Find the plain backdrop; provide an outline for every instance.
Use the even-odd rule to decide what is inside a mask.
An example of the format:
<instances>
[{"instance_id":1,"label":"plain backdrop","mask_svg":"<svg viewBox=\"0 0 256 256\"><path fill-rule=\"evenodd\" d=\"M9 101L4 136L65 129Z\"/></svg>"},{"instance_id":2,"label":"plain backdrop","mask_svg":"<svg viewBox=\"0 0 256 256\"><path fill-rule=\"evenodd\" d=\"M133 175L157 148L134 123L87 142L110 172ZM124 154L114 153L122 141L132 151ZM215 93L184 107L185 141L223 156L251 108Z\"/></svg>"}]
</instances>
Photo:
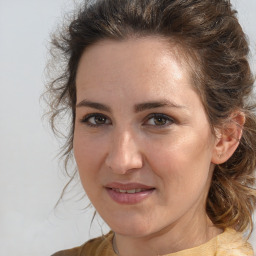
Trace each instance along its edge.
<instances>
[{"instance_id":1,"label":"plain backdrop","mask_svg":"<svg viewBox=\"0 0 256 256\"><path fill-rule=\"evenodd\" d=\"M55 209L54 206L59 197L67 178L63 175L56 156L59 145L51 133L47 123L42 121L43 104L38 101L44 89L44 78L43 74L47 58L47 47L50 33L66 12L74 8L74 0L0 0L0 208L0 256L47 256L58 250L79 245L90 238L100 234L107 229L98 218L91 224L93 209L84 209L88 203L87 199L80 200L83 194L79 183L74 184L72 191L66 199ZM256 48L256 0L234 0L233 2L239 13L239 19L250 40L252 53L251 60L255 72ZM256 230L250 240L256 249Z\"/></svg>"}]
</instances>

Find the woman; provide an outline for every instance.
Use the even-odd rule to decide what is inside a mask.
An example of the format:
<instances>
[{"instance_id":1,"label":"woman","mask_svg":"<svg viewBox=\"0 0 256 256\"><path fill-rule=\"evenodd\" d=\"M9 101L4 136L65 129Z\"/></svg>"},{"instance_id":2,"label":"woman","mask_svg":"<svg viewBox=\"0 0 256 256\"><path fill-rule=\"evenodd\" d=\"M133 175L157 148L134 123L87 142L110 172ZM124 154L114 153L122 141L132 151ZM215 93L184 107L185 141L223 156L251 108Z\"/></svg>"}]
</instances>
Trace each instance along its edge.
<instances>
[{"instance_id":1,"label":"woman","mask_svg":"<svg viewBox=\"0 0 256 256\"><path fill-rule=\"evenodd\" d=\"M56 34L52 43L66 61L66 67L60 77L49 84L48 91L52 125L62 111L71 110L71 128L64 153L67 161L74 154L82 184L92 204L112 230L108 235L91 240L82 246L53 254L58 256L65 255L147 256L160 255L253 255L252 248L240 233L252 229L252 214L256 204L256 199L254 171L256 156L256 120L251 102L247 99L252 95L253 79L247 59L248 43L228 0L99 0L85 4L76 17L58 38Z\"/></svg>"}]
</instances>

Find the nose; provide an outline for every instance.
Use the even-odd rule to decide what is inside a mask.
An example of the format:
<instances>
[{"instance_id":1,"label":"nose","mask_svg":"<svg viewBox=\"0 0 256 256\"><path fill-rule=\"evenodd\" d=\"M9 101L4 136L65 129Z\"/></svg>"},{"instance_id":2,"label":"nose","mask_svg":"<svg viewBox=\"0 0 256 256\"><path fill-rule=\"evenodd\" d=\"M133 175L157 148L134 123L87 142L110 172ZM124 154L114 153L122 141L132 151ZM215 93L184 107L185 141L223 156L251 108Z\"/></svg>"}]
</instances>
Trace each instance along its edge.
<instances>
[{"instance_id":1,"label":"nose","mask_svg":"<svg viewBox=\"0 0 256 256\"><path fill-rule=\"evenodd\" d=\"M106 158L106 165L111 169L113 173L120 174L125 174L133 170L137 169L142 168L143 164L143 158L138 145L138 141L135 136L133 136L130 132L126 131L124 132L119 132L118 134L114 134L113 137L112 144L110 145L110 149Z\"/></svg>"}]
</instances>

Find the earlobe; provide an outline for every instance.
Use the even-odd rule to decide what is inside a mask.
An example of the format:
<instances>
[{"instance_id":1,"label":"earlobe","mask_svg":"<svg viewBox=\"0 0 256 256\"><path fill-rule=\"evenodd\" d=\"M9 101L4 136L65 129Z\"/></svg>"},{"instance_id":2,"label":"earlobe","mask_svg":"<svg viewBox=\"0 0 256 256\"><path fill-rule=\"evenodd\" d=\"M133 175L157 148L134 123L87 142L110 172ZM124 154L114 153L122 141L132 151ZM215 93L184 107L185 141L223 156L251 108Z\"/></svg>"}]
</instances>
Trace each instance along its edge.
<instances>
[{"instance_id":1,"label":"earlobe","mask_svg":"<svg viewBox=\"0 0 256 256\"><path fill-rule=\"evenodd\" d=\"M216 137L212 158L212 163L217 164L221 164L227 161L233 154L237 148L240 142L240 140L242 136L244 123L245 123L245 117L244 113L239 111L240 112L234 112L226 121L223 125L223 127L221 128L216 129Z\"/></svg>"}]
</instances>

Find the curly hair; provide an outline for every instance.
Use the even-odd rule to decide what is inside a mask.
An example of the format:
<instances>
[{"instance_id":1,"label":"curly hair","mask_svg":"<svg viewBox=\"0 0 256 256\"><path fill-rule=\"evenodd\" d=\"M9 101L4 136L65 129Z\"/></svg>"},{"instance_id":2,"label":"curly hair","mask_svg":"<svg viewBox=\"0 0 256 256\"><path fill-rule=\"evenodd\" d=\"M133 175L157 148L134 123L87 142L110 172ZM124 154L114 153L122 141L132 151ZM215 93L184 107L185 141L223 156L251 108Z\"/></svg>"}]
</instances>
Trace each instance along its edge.
<instances>
[{"instance_id":1,"label":"curly hair","mask_svg":"<svg viewBox=\"0 0 256 256\"><path fill-rule=\"evenodd\" d=\"M48 83L45 95L50 108L50 122L54 131L58 131L57 124L63 113L70 111L70 130L66 136L65 145L61 148L66 164L73 156L73 142L74 122L76 114L76 72L82 53L90 46L103 39L124 40L132 37L159 36L166 38L183 48L188 56L192 61L192 76L195 88L200 96L211 125L213 129L220 126L228 120L232 113L239 110L244 114L246 119L243 129L243 134L237 149L230 159L224 163L216 166L214 171L206 205L207 214L215 225L221 228L232 227L239 231L253 230L252 216L256 203L255 178L256 154L256 125L255 106L252 99L254 78L250 69L248 58L249 49L246 37L238 21L235 11L228 0L98 0L94 1L88 1L81 6L75 16L69 24L58 30L52 35L52 53L59 76ZM69 176L74 178L74 173Z\"/></svg>"}]
</instances>

